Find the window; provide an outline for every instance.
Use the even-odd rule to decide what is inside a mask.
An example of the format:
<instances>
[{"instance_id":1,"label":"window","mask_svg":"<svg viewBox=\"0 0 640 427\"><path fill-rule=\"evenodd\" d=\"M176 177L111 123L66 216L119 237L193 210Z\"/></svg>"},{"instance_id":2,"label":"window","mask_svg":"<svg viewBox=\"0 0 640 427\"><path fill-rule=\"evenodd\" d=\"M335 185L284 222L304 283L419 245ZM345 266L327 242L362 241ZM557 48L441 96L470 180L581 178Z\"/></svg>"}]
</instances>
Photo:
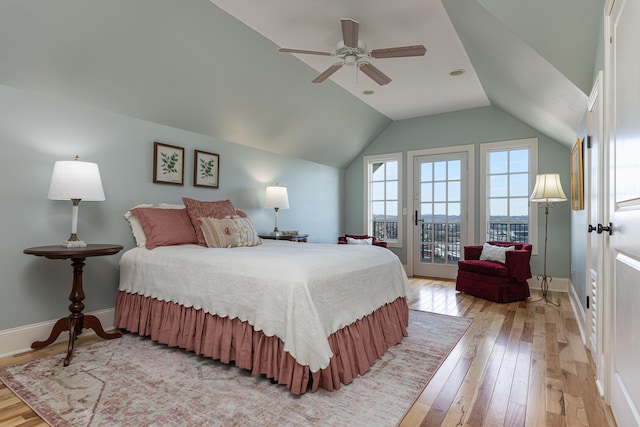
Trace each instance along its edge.
<instances>
[{"instance_id":1,"label":"window","mask_svg":"<svg viewBox=\"0 0 640 427\"><path fill-rule=\"evenodd\" d=\"M537 211L531 208L529 197L537 171L537 139L520 140L481 144L481 175L483 179L481 191L483 204L481 212L485 241L516 241L537 244Z\"/></svg>"},{"instance_id":2,"label":"window","mask_svg":"<svg viewBox=\"0 0 640 427\"><path fill-rule=\"evenodd\" d=\"M400 247L402 234L400 208L401 210L401 167L402 163L401 152L378 156L368 156L364 157L365 175L365 181L367 185L365 209L365 221L367 233L381 240L388 242L389 246Z\"/></svg>"}]
</instances>

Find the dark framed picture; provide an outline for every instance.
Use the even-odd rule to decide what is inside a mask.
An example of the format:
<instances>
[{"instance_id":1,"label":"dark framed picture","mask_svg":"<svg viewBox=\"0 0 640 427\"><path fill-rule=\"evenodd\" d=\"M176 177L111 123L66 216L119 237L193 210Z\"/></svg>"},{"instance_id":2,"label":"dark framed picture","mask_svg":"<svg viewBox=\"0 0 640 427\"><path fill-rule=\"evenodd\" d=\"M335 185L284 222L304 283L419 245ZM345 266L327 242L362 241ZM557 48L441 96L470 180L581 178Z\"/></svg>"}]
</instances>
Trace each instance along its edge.
<instances>
[{"instance_id":1,"label":"dark framed picture","mask_svg":"<svg viewBox=\"0 0 640 427\"><path fill-rule=\"evenodd\" d=\"M198 150L195 150L194 163L194 186L214 188L218 188L219 184L219 155L215 153L211 153Z\"/></svg>"},{"instance_id":2,"label":"dark framed picture","mask_svg":"<svg viewBox=\"0 0 640 427\"><path fill-rule=\"evenodd\" d=\"M177 185L184 185L184 148L157 142L154 142L154 156L153 179L153 183L161 183Z\"/></svg>"},{"instance_id":3,"label":"dark framed picture","mask_svg":"<svg viewBox=\"0 0 640 427\"><path fill-rule=\"evenodd\" d=\"M572 210L580 210L584 209L583 170L583 151L582 146L583 142L583 138L578 138L571 151L571 192Z\"/></svg>"}]
</instances>

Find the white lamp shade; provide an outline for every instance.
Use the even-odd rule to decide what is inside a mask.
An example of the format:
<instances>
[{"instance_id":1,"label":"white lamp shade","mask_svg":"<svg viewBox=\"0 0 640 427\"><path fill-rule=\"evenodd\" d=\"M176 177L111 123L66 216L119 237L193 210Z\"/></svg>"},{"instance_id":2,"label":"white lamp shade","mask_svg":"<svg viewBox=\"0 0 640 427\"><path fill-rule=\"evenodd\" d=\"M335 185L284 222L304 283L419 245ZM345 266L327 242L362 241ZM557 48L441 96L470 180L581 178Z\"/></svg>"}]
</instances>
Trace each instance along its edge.
<instances>
[{"instance_id":1,"label":"white lamp shade","mask_svg":"<svg viewBox=\"0 0 640 427\"><path fill-rule=\"evenodd\" d=\"M271 208L288 209L289 205L287 189L286 187L274 186L266 187L264 204L264 208Z\"/></svg>"},{"instance_id":2,"label":"white lamp shade","mask_svg":"<svg viewBox=\"0 0 640 427\"><path fill-rule=\"evenodd\" d=\"M559 174L547 174L537 175L534 189L530 197L530 202L557 202L566 201L567 198L562 188Z\"/></svg>"},{"instance_id":3,"label":"white lamp shade","mask_svg":"<svg viewBox=\"0 0 640 427\"><path fill-rule=\"evenodd\" d=\"M56 161L54 165L48 195L48 199L53 200L63 200L80 199L86 201L104 201L105 197L98 165L95 163L74 160L72 161Z\"/></svg>"}]
</instances>

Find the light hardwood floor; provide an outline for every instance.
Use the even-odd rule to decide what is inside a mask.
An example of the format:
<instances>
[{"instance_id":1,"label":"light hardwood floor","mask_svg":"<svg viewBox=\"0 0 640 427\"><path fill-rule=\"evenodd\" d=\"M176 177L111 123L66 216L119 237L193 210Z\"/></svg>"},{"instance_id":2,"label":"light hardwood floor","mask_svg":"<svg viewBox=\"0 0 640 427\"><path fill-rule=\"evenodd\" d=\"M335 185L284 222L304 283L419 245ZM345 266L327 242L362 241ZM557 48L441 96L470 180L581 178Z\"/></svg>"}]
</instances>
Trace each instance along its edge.
<instances>
[{"instance_id":1,"label":"light hardwood floor","mask_svg":"<svg viewBox=\"0 0 640 427\"><path fill-rule=\"evenodd\" d=\"M581 340L575 319L566 294L552 293L553 298L560 301L560 307L534 301L540 296L535 294L527 301L505 304L497 304L456 292L452 281L412 278L410 283L419 295L411 308L470 318L475 320L402 421L400 427L425 426L589 426L595 427L616 426L610 409L598 395L594 379L594 367ZM0 382L0 426L44 426L47 425ZM66 345L58 344L38 351L1 359L0 366L18 363L47 355L66 352ZM94 336L80 338L77 345L85 345L98 339Z\"/></svg>"}]
</instances>

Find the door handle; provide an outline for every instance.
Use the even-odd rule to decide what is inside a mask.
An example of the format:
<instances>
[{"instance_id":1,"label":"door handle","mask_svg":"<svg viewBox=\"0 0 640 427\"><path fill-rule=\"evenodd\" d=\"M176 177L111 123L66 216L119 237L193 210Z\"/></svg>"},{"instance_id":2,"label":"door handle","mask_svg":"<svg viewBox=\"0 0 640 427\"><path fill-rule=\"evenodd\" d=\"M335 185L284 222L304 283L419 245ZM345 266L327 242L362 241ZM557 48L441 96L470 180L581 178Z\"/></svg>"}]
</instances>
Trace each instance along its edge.
<instances>
[{"instance_id":1,"label":"door handle","mask_svg":"<svg viewBox=\"0 0 640 427\"><path fill-rule=\"evenodd\" d=\"M604 231L607 231L609 235L612 235L613 229L612 223L608 223L610 224L607 226L603 226L603 225L599 223L597 226L597 233L600 234Z\"/></svg>"},{"instance_id":2,"label":"door handle","mask_svg":"<svg viewBox=\"0 0 640 427\"><path fill-rule=\"evenodd\" d=\"M590 233L597 230L597 227L595 227L590 224L588 226L588 233Z\"/></svg>"},{"instance_id":3,"label":"door handle","mask_svg":"<svg viewBox=\"0 0 640 427\"><path fill-rule=\"evenodd\" d=\"M418 224L418 222L424 222L424 220L422 219L418 219L418 210L415 210L414 213L414 225L417 226Z\"/></svg>"}]
</instances>

